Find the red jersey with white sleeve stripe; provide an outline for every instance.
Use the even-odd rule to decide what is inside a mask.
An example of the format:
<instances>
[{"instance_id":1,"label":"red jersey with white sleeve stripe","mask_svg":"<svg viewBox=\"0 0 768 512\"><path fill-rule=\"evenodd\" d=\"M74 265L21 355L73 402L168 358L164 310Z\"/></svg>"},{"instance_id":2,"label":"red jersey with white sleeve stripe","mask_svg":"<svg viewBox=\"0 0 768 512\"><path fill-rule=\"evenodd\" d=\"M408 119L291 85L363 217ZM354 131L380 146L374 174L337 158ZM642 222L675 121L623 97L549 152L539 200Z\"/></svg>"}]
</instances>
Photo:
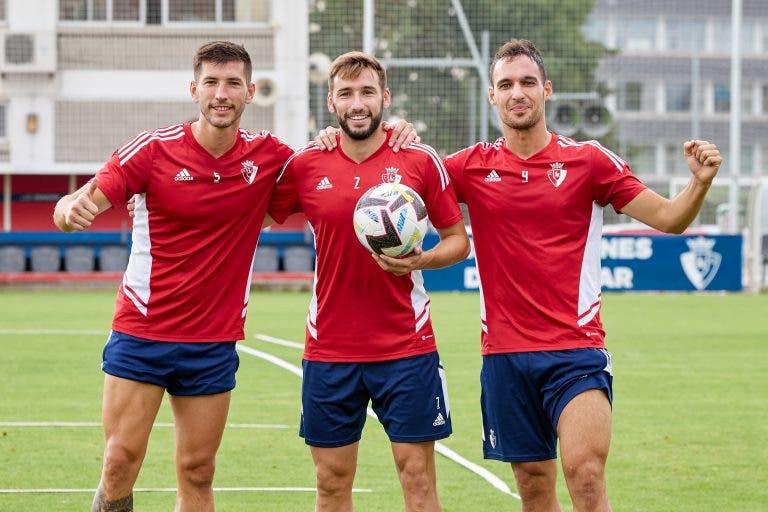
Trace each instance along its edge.
<instances>
[{"instance_id":1,"label":"red jersey with white sleeve stripe","mask_svg":"<svg viewBox=\"0 0 768 512\"><path fill-rule=\"evenodd\" d=\"M279 171L294 151L268 132L253 133L240 128L233 148L216 159L194 139L189 123L142 133L117 150L97 175L98 187L115 207L122 207L131 196L137 194L130 259L117 298L112 329L134 336L159 341L190 342L217 342L243 339L243 328L248 301L253 257L264 217Z\"/></svg>"},{"instance_id":2,"label":"red jersey with white sleeve stripe","mask_svg":"<svg viewBox=\"0 0 768 512\"><path fill-rule=\"evenodd\" d=\"M589 347L604 348L604 332L599 313L601 301L601 244L603 208L610 203L617 212L646 188L632 173L624 161L595 141L579 142L552 133L551 142L541 151L524 161L509 151L502 137L493 144L480 143L449 156L444 160L459 200L467 205L480 281L483 354L560 350Z\"/></svg>"},{"instance_id":3,"label":"red jersey with white sleeve stripe","mask_svg":"<svg viewBox=\"0 0 768 512\"><path fill-rule=\"evenodd\" d=\"M399 277L383 270L357 239L353 225L353 212L358 199L370 188L383 182L398 182L413 188L424 200L430 221L437 228L450 227L463 218L440 157L431 147L416 143L396 153L385 142L375 153L359 164L343 153L340 144L330 153L311 144L288 160L268 211L276 221L282 222L289 214L300 211L305 214L313 230L317 257L313 291L308 317L304 358L310 361L337 362L363 362L392 360L436 351L436 346L429 311L430 305L420 270Z\"/></svg>"}]
</instances>

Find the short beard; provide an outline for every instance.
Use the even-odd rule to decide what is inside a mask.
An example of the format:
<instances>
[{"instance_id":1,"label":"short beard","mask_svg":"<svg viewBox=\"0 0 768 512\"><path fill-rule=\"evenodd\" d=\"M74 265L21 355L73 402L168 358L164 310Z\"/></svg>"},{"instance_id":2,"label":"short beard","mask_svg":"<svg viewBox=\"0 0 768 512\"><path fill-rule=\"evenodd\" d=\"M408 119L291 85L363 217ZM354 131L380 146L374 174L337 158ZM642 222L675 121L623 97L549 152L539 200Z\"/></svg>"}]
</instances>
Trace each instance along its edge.
<instances>
[{"instance_id":1,"label":"short beard","mask_svg":"<svg viewBox=\"0 0 768 512\"><path fill-rule=\"evenodd\" d=\"M382 113L377 116L372 118L369 127L362 131L353 131L350 127L346 119L339 117L338 120L341 128L347 136L355 140L364 140L368 138L379 129L380 123L381 125Z\"/></svg>"},{"instance_id":2,"label":"short beard","mask_svg":"<svg viewBox=\"0 0 768 512\"><path fill-rule=\"evenodd\" d=\"M530 129L536 125L541 120L543 116L543 112L539 111L533 113L527 120L517 121L513 119L509 121L502 120L506 126L515 130L526 130Z\"/></svg>"}]
</instances>

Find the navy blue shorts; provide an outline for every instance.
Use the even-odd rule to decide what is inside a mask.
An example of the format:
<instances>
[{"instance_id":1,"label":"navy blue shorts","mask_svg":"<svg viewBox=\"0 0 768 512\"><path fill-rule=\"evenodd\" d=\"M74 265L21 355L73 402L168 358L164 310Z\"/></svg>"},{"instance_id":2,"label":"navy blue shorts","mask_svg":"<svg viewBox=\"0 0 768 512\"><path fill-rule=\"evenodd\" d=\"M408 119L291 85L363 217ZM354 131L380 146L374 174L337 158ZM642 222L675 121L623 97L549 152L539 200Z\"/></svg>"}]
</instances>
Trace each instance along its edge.
<instances>
[{"instance_id":1,"label":"navy blue shorts","mask_svg":"<svg viewBox=\"0 0 768 512\"><path fill-rule=\"evenodd\" d=\"M447 438L452 432L445 374L436 351L428 354L382 362L354 363L336 363L303 361L302 411L299 435L305 439L306 444L319 447L337 447L349 445L360 440L366 417L366 410L369 400L391 442L407 443L428 441Z\"/></svg>"},{"instance_id":2,"label":"navy blue shorts","mask_svg":"<svg viewBox=\"0 0 768 512\"><path fill-rule=\"evenodd\" d=\"M155 341L134 337L120 332L112 331L103 351L102 371L113 376L156 385L165 388L170 395L187 396L209 395L231 391L235 386L235 374L239 365L239 361L234 342L191 343Z\"/></svg>"},{"instance_id":3,"label":"navy blue shorts","mask_svg":"<svg viewBox=\"0 0 768 512\"><path fill-rule=\"evenodd\" d=\"M612 399L612 370L610 353L602 349L586 348L570 350L496 354L484 356L481 372L481 405L483 425L483 450L485 458L509 462L525 462L556 459L557 439L556 430L560 415L565 406L576 396L590 389L603 389L610 403Z\"/></svg>"}]
</instances>

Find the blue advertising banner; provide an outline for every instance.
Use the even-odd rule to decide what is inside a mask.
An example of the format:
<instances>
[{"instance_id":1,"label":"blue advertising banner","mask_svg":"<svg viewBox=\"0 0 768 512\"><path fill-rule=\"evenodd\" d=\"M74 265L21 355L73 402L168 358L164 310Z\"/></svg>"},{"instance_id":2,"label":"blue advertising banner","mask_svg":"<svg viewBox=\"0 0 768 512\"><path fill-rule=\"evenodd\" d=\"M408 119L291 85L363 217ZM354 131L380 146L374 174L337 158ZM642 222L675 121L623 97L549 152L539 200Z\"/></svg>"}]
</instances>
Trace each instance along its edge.
<instances>
[{"instance_id":1,"label":"blue advertising banner","mask_svg":"<svg viewBox=\"0 0 768 512\"><path fill-rule=\"evenodd\" d=\"M604 235L602 241L602 280L603 291L742 291L742 235ZM453 290L466 291L479 289L479 281L473 252L466 261L445 269L422 271L427 290ZM437 234L430 233L425 241L425 247L432 247L438 242Z\"/></svg>"}]
</instances>

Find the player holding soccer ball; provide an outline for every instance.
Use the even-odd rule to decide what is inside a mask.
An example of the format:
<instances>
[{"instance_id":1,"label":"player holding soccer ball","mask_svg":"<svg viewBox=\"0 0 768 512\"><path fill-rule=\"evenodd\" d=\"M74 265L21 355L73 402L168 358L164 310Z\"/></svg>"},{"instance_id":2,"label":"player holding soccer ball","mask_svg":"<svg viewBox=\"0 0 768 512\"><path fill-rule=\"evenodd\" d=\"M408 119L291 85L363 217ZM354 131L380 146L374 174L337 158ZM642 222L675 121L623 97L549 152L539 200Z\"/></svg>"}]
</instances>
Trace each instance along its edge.
<instances>
[{"instance_id":1,"label":"player holding soccer ball","mask_svg":"<svg viewBox=\"0 0 768 512\"><path fill-rule=\"evenodd\" d=\"M303 211L314 230L317 259L314 289L307 322L300 434L309 446L317 472L317 511L350 511L358 448L369 400L392 443L392 449L403 492L406 511L438 511L440 506L436 488L434 441L451 435L451 420L444 379L430 319L429 305L420 270L448 266L464 259L469 253L469 243L459 207L440 158L432 148L418 143L395 154L387 145L388 135L379 129L383 112L391 102L384 69L378 60L359 51L338 56L329 71L328 109L337 116L341 129L338 146L329 153L313 143L296 153L285 166L267 212L280 223L291 213ZM369 253L357 240L351 221L357 200L372 186L385 182L400 183L413 189L423 198L430 220L442 239L434 248L426 251L417 250L401 259Z\"/></svg>"}]
</instances>

